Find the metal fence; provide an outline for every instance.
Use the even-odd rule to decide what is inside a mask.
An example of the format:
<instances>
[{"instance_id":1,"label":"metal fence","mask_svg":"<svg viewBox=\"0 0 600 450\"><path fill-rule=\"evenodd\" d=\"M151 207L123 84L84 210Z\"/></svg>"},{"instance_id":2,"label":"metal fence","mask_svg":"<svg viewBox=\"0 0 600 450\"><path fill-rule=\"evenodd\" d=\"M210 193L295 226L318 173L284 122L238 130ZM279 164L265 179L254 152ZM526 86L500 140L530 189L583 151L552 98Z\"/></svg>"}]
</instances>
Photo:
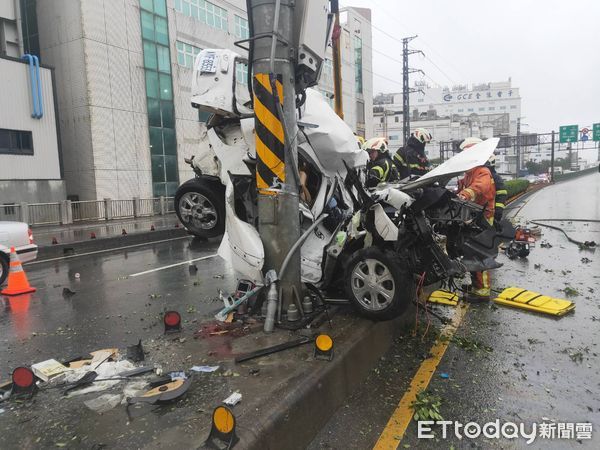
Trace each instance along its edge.
<instances>
[{"instance_id":1,"label":"metal fence","mask_svg":"<svg viewBox=\"0 0 600 450\"><path fill-rule=\"evenodd\" d=\"M42 203L28 204L29 223L32 224L42 225L53 224L61 224L61 219L60 202L53 203Z\"/></svg>"},{"instance_id":2,"label":"metal fence","mask_svg":"<svg viewBox=\"0 0 600 450\"><path fill-rule=\"evenodd\" d=\"M90 221L106 219L106 201L80 201L78 202L71 202L72 220L73 222L82 221Z\"/></svg>"},{"instance_id":3,"label":"metal fence","mask_svg":"<svg viewBox=\"0 0 600 450\"><path fill-rule=\"evenodd\" d=\"M138 198L128 199L110 199L87 201L71 201L67 200L59 202L45 203L0 204L0 220L21 221L33 225L70 224L74 222L82 222L87 221L91 222L169 214L175 212L174 197L160 197L142 199Z\"/></svg>"}]
</instances>

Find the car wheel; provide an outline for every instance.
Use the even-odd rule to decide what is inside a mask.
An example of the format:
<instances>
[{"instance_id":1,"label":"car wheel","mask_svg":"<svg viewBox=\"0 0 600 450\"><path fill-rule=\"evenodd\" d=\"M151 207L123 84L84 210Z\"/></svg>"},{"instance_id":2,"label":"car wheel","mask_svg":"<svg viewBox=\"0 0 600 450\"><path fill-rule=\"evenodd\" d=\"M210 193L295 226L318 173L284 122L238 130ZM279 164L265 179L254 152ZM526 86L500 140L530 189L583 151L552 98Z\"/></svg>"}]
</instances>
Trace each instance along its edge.
<instances>
[{"instance_id":1,"label":"car wheel","mask_svg":"<svg viewBox=\"0 0 600 450\"><path fill-rule=\"evenodd\" d=\"M358 250L353 256L347 266L345 276L347 292L351 302L363 316L375 320L390 320L400 316L414 299L416 287L411 274L403 268L402 263L399 259L376 248Z\"/></svg>"},{"instance_id":2,"label":"car wheel","mask_svg":"<svg viewBox=\"0 0 600 450\"><path fill-rule=\"evenodd\" d=\"M194 180L180 186L175 196L175 207L177 216L184 226L193 234L199 237L206 238L218 236L224 232L225 224L224 190L222 186L215 183L207 183L200 180Z\"/></svg>"},{"instance_id":3,"label":"car wheel","mask_svg":"<svg viewBox=\"0 0 600 450\"><path fill-rule=\"evenodd\" d=\"M8 275L9 269L9 259L7 255L2 252L0 252L0 285L2 285L5 281Z\"/></svg>"}]
</instances>

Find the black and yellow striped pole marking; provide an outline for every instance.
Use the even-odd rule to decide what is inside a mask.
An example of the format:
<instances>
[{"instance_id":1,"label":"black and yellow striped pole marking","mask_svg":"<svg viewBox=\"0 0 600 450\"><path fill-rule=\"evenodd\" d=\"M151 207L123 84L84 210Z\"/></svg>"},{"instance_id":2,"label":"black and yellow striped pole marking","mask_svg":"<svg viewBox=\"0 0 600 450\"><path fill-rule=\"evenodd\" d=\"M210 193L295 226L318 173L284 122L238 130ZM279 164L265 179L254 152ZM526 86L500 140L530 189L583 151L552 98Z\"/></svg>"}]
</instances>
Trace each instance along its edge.
<instances>
[{"instance_id":1,"label":"black and yellow striped pole marking","mask_svg":"<svg viewBox=\"0 0 600 450\"><path fill-rule=\"evenodd\" d=\"M281 190L286 181L285 170L285 142L284 127L278 116L276 105L276 99L272 89L268 73L259 73L254 75L253 89L254 95L255 129L256 152L257 160L256 181L259 194L275 195L274 189ZM283 106L283 86L279 76L275 83L279 102Z\"/></svg>"}]
</instances>

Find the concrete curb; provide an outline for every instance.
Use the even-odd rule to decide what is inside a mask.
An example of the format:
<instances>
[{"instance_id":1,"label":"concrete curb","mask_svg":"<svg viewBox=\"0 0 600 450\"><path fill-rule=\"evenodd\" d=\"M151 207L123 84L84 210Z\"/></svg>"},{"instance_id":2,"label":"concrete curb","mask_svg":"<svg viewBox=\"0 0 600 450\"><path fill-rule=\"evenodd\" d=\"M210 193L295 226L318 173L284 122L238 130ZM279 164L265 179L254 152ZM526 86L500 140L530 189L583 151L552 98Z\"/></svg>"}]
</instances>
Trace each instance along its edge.
<instances>
[{"instance_id":1,"label":"concrete curb","mask_svg":"<svg viewBox=\"0 0 600 450\"><path fill-rule=\"evenodd\" d=\"M343 348L335 349L336 353L332 362L323 362L319 369L314 371L298 382L299 387L292 391L283 386L271 396L271 400L265 400L271 412L261 418L252 430L246 428L239 431L241 447L251 449L302 449L306 447L337 410L366 377L379 358L384 355L400 332L414 322L414 306L411 306L404 315L392 321L378 323L365 321L358 327L345 331L351 333Z\"/></svg>"},{"instance_id":2,"label":"concrete curb","mask_svg":"<svg viewBox=\"0 0 600 450\"><path fill-rule=\"evenodd\" d=\"M151 243L157 241L187 236L189 231L182 227L181 228L163 229L159 229L155 231L150 231L137 233L133 233L123 236L111 236L83 241L53 245L46 245L38 247L38 261L65 256L75 255L95 251L116 249L127 246L139 244Z\"/></svg>"}]
</instances>

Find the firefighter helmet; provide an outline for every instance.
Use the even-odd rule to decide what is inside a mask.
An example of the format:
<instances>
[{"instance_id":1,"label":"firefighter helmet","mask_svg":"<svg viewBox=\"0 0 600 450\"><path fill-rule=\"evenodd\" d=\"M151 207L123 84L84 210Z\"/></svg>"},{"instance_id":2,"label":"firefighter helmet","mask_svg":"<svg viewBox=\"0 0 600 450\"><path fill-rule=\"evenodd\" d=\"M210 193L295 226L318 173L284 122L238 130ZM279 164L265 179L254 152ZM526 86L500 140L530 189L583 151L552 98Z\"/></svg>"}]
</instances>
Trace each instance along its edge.
<instances>
[{"instance_id":1,"label":"firefighter helmet","mask_svg":"<svg viewBox=\"0 0 600 450\"><path fill-rule=\"evenodd\" d=\"M373 150L376 150L382 153L388 153L389 150L387 140L383 137L375 137L367 140L363 145L363 150L369 152Z\"/></svg>"},{"instance_id":2,"label":"firefighter helmet","mask_svg":"<svg viewBox=\"0 0 600 450\"><path fill-rule=\"evenodd\" d=\"M475 145L476 144L483 142L482 139L475 137L469 137L465 139L464 139L460 145L460 147L459 145L460 150L465 150L463 149L469 148Z\"/></svg>"},{"instance_id":3,"label":"firefighter helmet","mask_svg":"<svg viewBox=\"0 0 600 450\"><path fill-rule=\"evenodd\" d=\"M432 135L431 134L427 129L423 128L418 128L411 134L422 143L425 144L429 143L432 139Z\"/></svg>"}]
</instances>

